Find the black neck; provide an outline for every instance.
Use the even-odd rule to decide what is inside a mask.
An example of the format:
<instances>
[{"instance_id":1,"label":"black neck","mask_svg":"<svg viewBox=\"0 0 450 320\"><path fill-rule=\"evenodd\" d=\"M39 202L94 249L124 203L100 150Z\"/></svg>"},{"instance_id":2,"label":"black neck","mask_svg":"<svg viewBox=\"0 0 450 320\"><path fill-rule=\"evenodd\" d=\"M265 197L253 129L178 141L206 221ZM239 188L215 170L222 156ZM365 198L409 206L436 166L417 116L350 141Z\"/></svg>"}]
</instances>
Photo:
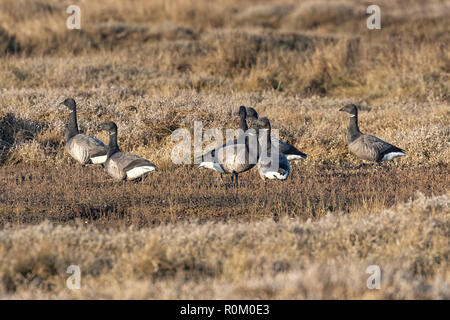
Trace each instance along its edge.
<instances>
[{"instance_id":1,"label":"black neck","mask_svg":"<svg viewBox=\"0 0 450 320\"><path fill-rule=\"evenodd\" d=\"M118 152L120 152L120 150L117 143L117 130L116 130L109 132L109 143L107 157L108 158L114 154Z\"/></svg>"},{"instance_id":2,"label":"black neck","mask_svg":"<svg viewBox=\"0 0 450 320\"><path fill-rule=\"evenodd\" d=\"M240 129L244 131L245 133L248 129L248 126L246 120L246 118L244 114L241 114L240 117Z\"/></svg>"},{"instance_id":3,"label":"black neck","mask_svg":"<svg viewBox=\"0 0 450 320\"><path fill-rule=\"evenodd\" d=\"M357 115L352 115L350 118L348 133L348 142L350 143L357 139L361 134L361 133L358 126L358 115L356 114Z\"/></svg>"},{"instance_id":4,"label":"black neck","mask_svg":"<svg viewBox=\"0 0 450 320\"><path fill-rule=\"evenodd\" d=\"M70 111L69 112L69 122L66 131L66 141L68 140L79 133L77 122L76 110L72 110Z\"/></svg>"},{"instance_id":5,"label":"black neck","mask_svg":"<svg viewBox=\"0 0 450 320\"><path fill-rule=\"evenodd\" d=\"M263 130L264 134L259 136L258 139L258 141L260 141L261 148L262 150L266 150L266 155L270 157L271 153L271 130L269 127L269 129L260 129L260 132Z\"/></svg>"},{"instance_id":6,"label":"black neck","mask_svg":"<svg viewBox=\"0 0 450 320\"><path fill-rule=\"evenodd\" d=\"M246 120L246 118L244 114L240 114L240 124L239 128L241 129L239 131L238 140L243 138L242 137L241 135L244 135L245 143L247 147L249 142L247 133L248 127Z\"/></svg>"}]
</instances>

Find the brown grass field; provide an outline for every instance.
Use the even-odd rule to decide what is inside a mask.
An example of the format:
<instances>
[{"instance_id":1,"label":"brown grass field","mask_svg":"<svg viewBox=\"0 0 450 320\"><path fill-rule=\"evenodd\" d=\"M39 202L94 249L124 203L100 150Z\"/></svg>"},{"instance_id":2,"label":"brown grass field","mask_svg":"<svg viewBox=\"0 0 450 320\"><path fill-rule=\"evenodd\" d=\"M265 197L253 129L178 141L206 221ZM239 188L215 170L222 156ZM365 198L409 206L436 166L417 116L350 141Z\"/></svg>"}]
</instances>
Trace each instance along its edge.
<instances>
[{"instance_id":1,"label":"brown grass field","mask_svg":"<svg viewBox=\"0 0 450 320\"><path fill-rule=\"evenodd\" d=\"M0 10L0 299L446 299L450 299L450 177L449 173L450 145L450 1L380 1L382 30L367 30L366 25L368 3L354 0L326 1L260 0L149 0L118 1L2 0ZM280 137L308 154L308 160L293 162L291 175L286 182L270 181L264 184L254 169L241 175L238 194L229 179L209 170L198 170L196 165L174 165L170 156L175 143L170 139L173 131L183 127L193 132L194 121L203 121L203 128L238 128L237 108L241 105L251 106L271 120L273 128L279 129ZM64 151L64 135L68 114L58 103L70 96L77 100L79 129L106 142L108 134L95 130L101 122L114 120L118 125L121 150L141 155L156 164L159 169L140 182L123 184L113 180L98 166L81 167ZM377 136L405 150L409 156L379 165L360 161L346 151L348 117L338 111L339 107L350 102L360 105L360 130ZM67 7L72 4L81 6L81 30L66 29ZM371 290L366 287L368 265L379 265L382 271L381 290ZM80 291L66 288L67 266L78 265L82 274Z\"/></svg>"}]
</instances>

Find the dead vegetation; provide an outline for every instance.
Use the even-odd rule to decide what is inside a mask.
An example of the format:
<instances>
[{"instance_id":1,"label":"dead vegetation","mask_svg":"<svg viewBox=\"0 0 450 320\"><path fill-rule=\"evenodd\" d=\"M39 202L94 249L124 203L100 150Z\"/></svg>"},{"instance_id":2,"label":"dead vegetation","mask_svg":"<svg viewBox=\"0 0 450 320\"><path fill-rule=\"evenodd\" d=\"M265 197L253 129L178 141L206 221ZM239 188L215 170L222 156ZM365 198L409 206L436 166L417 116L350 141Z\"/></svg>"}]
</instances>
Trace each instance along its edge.
<instances>
[{"instance_id":1,"label":"dead vegetation","mask_svg":"<svg viewBox=\"0 0 450 320\"><path fill-rule=\"evenodd\" d=\"M0 259L9 263L0 263L0 298L45 298L436 298L449 298L448 249L448 215L450 119L449 102L449 5L444 1L378 1L382 11L382 30L366 29L366 5L357 0L328 1L173 0L81 1L82 30L67 30L65 10L71 1L3 0L0 4ZM284 183L263 183L253 170L242 177L239 198L214 172L197 170L193 165L175 165L169 157L175 144L170 138L173 131L183 127L193 132L194 121L203 121L203 128L238 128L236 112L240 105L250 105L269 118L282 139L308 154L308 159L294 164L291 177ZM79 168L64 152L64 132L67 121L67 112L57 106L68 95L77 99L80 130L107 142L107 136L96 129L101 122L112 120L119 125L119 144L124 151L136 153L154 162L160 170L139 184L119 184L109 179L99 167ZM337 112L339 106L350 102L361 104L360 128L406 150L409 156L381 166L363 163L347 153L345 141L347 118ZM82 265L84 289L76 294L65 289L65 268L70 264ZM383 271L383 291L367 291L365 268L371 264L380 264Z\"/></svg>"},{"instance_id":2,"label":"dead vegetation","mask_svg":"<svg viewBox=\"0 0 450 320\"><path fill-rule=\"evenodd\" d=\"M448 237L449 231L449 195L427 198L419 194L413 200L386 211L373 212L363 210L351 215L330 214L318 221L301 221L283 216L277 224L271 219L249 223L227 222L187 223L165 225L137 230L133 228L100 231L89 224L66 226L44 223L36 226L8 227L0 230L0 252L4 263L0 264L0 297L5 298L124 299L331 299L418 299L449 299L449 282ZM382 271L381 290L369 290L366 286L368 275L365 269L370 265L378 265ZM70 291L66 287L68 265L79 265L82 274L80 290Z\"/></svg>"}]
</instances>

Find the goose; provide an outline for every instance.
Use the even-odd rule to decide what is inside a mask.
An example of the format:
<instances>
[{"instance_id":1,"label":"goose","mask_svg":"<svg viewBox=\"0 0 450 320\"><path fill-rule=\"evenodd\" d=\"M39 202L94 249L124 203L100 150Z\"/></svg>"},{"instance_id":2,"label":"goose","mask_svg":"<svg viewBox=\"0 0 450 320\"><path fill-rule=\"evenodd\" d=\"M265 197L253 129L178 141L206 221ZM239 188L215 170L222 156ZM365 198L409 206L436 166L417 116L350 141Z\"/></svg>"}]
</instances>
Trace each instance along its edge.
<instances>
[{"instance_id":1,"label":"goose","mask_svg":"<svg viewBox=\"0 0 450 320\"><path fill-rule=\"evenodd\" d=\"M69 122L66 130L65 143L65 147L68 153L78 162L82 165L93 164L101 164L105 163L107 156L107 148L103 142L93 137L78 133L79 131L77 122L76 105L75 100L71 98L67 98L60 104L66 106L69 110Z\"/></svg>"},{"instance_id":2,"label":"goose","mask_svg":"<svg viewBox=\"0 0 450 320\"><path fill-rule=\"evenodd\" d=\"M199 166L201 168L205 168L212 169L221 173L222 175L222 170L217 162L214 162L214 157L217 150L224 147L228 145L233 145L239 143L245 143L244 137L246 133L251 135L252 134L247 132L248 128L246 120L246 111L245 106L240 106L238 113L240 120L239 132L238 139L231 141L227 142L218 148L209 151L201 156L200 159L201 162Z\"/></svg>"},{"instance_id":3,"label":"goose","mask_svg":"<svg viewBox=\"0 0 450 320\"><path fill-rule=\"evenodd\" d=\"M105 164L105 171L112 177L118 180L135 180L141 178L149 172L157 170L156 166L149 161L143 158L133 154L121 152L117 143L117 134L118 130L117 125L113 122L106 122L101 124L99 128L101 130L105 130L109 132L109 143L107 157Z\"/></svg>"},{"instance_id":4,"label":"goose","mask_svg":"<svg viewBox=\"0 0 450 320\"><path fill-rule=\"evenodd\" d=\"M251 120L251 128L256 128L258 135L258 140L260 148L260 152L258 160L257 167L259 174L263 180L267 179L274 180L272 179L285 180L288 178L290 171L290 165L286 155L279 151L273 144L273 138L271 138L271 129L270 120L264 117L255 120Z\"/></svg>"},{"instance_id":5,"label":"goose","mask_svg":"<svg viewBox=\"0 0 450 320\"><path fill-rule=\"evenodd\" d=\"M348 131L348 147L349 151L361 159L375 162L390 161L398 157L404 156L408 155L403 150L384 141L374 136L361 133L358 126L358 107L354 104L349 104L338 110L340 111L350 113L350 119Z\"/></svg>"},{"instance_id":6,"label":"goose","mask_svg":"<svg viewBox=\"0 0 450 320\"><path fill-rule=\"evenodd\" d=\"M233 174L235 185L238 188L238 176L239 174L249 170L255 166L257 162L257 154L258 148L256 134L252 134L253 130L250 134L248 133L233 141L225 144L215 149L210 151L202 156L202 161L199 165L199 169L211 169L219 172L222 174ZM246 121L246 112L245 107L241 106L239 110L240 120L240 127L246 131L248 129ZM249 136L256 137L250 142Z\"/></svg>"},{"instance_id":7,"label":"goose","mask_svg":"<svg viewBox=\"0 0 450 320\"><path fill-rule=\"evenodd\" d=\"M307 155L297 149L292 145L276 138L275 137L271 137L273 145L278 145L279 151L286 155L287 159L290 161L295 160L306 159ZM258 114L254 108L250 107L246 107L247 117L248 120L254 120L258 119Z\"/></svg>"}]
</instances>

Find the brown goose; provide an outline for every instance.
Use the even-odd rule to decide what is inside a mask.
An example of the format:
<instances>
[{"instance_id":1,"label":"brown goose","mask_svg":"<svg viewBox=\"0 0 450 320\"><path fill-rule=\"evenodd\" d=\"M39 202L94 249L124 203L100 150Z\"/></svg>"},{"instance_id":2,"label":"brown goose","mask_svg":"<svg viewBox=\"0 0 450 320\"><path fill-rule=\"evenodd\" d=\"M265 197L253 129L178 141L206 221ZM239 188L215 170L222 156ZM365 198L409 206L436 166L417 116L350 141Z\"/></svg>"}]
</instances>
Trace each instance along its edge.
<instances>
[{"instance_id":1,"label":"brown goose","mask_svg":"<svg viewBox=\"0 0 450 320\"><path fill-rule=\"evenodd\" d=\"M271 126L268 118L261 118L250 121L250 127L257 129L258 138L260 149L257 166L258 171L262 179L272 179L285 180L288 178L290 171L290 165L286 155L279 151L272 142L271 135Z\"/></svg>"},{"instance_id":2,"label":"brown goose","mask_svg":"<svg viewBox=\"0 0 450 320\"><path fill-rule=\"evenodd\" d=\"M408 155L403 150L384 141L374 136L361 133L358 126L358 109L356 105L352 104L348 104L339 110L350 114L350 120L348 132L348 147L349 151L361 159L371 161L379 162L392 160L399 157Z\"/></svg>"},{"instance_id":3,"label":"brown goose","mask_svg":"<svg viewBox=\"0 0 450 320\"><path fill-rule=\"evenodd\" d=\"M78 162L83 165L90 164L102 164L106 161L107 155L107 149L103 142L93 137L82 134L79 133L76 111L76 104L73 98L69 98L64 100L61 104L66 106L69 110L69 122L66 130L65 147L68 153Z\"/></svg>"},{"instance_id":4,"label":"brown goose","mask_svg":"<svg viewBox=\"0 0 450 320\"><path fill-rule=\"evenodd\" d=\"M279 146L279 151L286 155L286 156L289 161L293 160L306 159L307 155L297 149L292 145L285 142L274 137L271 137L272 141L272 143ZM246 107L247 115L247 119L250 120L258 119L258 114L254 108L250 107Z\"/></svg>"},{"instance_id":5,"label":"brown goose","mask_svg":"<svg viewBox=\"0 0 450 320\"><path fill-rule=\"evenodd\" d=\"M156 166L149 161L143 158L133 154L121 152L117 144L117 125L113 122L106 122L100 125L100 129L109 131L109 144L106 163L105 161L105 169L108 174L114 178L120 180L136 180L148 173L156 170Z\"/></svg>"},{"instance_id":6,"label":"brown goose","mask_svg":"<svg viewBox=\"0 0 450 320\"><path fill-rule=\"evenodd\" d=\"M219 173L232 174L235 178L235 185L238 186L238 175L253 168L257 162L257 154L258 148L256 134L251 135L256 139L249 139L250 135L248 133L240 138L231 142L225 144L209 152L202 156L202 162L200 163L199 168L206 168L221 172ZM239 111L241 128L246 132L248 128L246 121L246 114L245 107L241 107ZM250 133L254 133L253 129Z\"/></svg>"}]
</instances>

